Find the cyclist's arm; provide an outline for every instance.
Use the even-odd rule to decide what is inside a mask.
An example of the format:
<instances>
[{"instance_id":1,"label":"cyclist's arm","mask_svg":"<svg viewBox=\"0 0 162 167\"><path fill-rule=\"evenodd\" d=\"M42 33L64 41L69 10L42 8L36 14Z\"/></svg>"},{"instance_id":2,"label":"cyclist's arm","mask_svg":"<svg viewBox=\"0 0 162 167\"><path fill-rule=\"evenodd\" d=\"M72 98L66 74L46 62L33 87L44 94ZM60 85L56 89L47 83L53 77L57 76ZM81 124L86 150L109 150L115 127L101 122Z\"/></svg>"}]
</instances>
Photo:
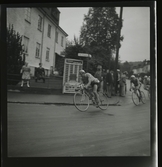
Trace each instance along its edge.
<instances>
[{"instance_id":1,"label":"cyclist's arm","mask_svg":"<svg viewBox=\"0 0 162 167\"><path fill-rule=\"evenodd\" d=\"M85 86L87 89L90 85L92 81L91 77L87 74L88 78L88 82L89 83L85 84Z\"/></svg>"},{"instance_id":2,"label":"cyclist's arm","mask_svg":"<svg viewBox=\"0 0 162 167\"><path fill-rule=\"evenodd\" d=\"M138 78L137 81L139 86L138 89L140 90L142 84L139 80Z\"/></svg>"},{"instance_id":3,"label":"cyclist's arm","mask_svg":"<svg viewBox=\"0 0 162 167\"><path fill-rule=\"evenodd\" d=\"M91 79L89 78L88 77L88 82L85 86L87 89L89 87L91 83Z\"/></svg>"},{"instance_id":4,"label":"cyclist's arm","mask_svg":"<svg viewBox=\"0 0 162 167\"><path fill-rule=\"evenodd\" d=\"M80 77L80 82L81 86L83 83L84 85L82 77Z\"/></svg>"}]
</instances>

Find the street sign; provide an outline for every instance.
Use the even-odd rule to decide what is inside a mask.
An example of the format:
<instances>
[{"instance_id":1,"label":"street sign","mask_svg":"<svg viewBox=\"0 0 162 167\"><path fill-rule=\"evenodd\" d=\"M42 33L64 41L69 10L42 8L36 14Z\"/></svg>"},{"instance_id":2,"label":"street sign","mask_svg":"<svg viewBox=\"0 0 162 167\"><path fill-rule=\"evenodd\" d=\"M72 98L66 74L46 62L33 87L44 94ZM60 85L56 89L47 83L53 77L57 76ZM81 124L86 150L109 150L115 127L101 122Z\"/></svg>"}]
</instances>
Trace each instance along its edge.
<instances>
[{"instance_id":1,"label":"street sign","mask_svg":"<svg viewBox=\"0 0 162 167\"><path fill-rule=\"evenodd\" d=\"M83 57L90 57L91 59L91 55L86 53L78 53L78 56Z\"/></svg>"}]
</instances>

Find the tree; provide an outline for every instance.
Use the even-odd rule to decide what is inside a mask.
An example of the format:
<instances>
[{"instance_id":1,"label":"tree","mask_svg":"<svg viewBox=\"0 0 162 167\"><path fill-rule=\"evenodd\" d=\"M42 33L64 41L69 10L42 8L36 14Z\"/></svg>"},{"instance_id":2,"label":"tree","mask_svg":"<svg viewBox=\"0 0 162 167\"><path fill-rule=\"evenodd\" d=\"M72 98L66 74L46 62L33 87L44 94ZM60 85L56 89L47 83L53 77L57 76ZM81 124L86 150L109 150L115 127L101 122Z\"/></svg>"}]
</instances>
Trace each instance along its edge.
<instances>
[{"instance_id":1,"label":"tree","mask_svg":"<svg viewBox=\"0 0 162 167\"><path fill-rule=\"evenodd\" d=\"M22 36L20 36L20 34L13 29L13 25L9 25L9 27L7 29L7 76L8 76L7 80L7 84L10 85L16 85L21 79L20 71L23 65L24 65L25 58L26 57L22 58L22 43L21 45L22 40Z\"/></svg>"},{"instance_id":2,"label":"tree","mask_svg":"<svg viewBox=\"0 0 162 167\"><path fill-rule=\"evenodd\" d=\"M131 68L131 66L129 62L127 61L125 61L122 65L121 70L124 71L130 72Z\"/></svg>"},{"instance_id":3,"label":"tree","mask_svg":"<svg viewBox=\"0 0 162 167\"><path fill-rule=\"evenodd\" d=\"M84 15L84 21L82 27L81 26L80 41L81 45L85 46L94 57L94 62L97 61L108 68L109 68L111 63L112 53L115 52L116 48L117 40L117 34L119 26L118 27L119 22L119 18L117 13L116 12L114 7L94 7L90 8L87 15ZM120 41L122 41L124 37L120 37Z\"/></svg>"}]
</instances>

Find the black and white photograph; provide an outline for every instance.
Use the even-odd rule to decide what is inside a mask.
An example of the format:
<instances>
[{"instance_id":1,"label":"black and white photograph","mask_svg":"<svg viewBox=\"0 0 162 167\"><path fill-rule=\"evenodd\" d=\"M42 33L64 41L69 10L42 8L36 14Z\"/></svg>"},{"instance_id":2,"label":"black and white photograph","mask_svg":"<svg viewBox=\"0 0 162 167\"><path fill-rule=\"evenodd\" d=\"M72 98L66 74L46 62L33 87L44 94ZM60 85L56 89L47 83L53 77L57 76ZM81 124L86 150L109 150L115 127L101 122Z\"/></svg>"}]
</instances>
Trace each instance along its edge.
<instances>
[{"instance_id":1,"label":"black and white photograph","mask_svg":"<svg viewBox=\"0 0 162 167\"><path fill-rule=\"evenodd\" d=\"M6 39L7 77L6 81L7 89L6 141L7 147L6 153L8 158L13 158L70 157L74 158L95 157L134 157L148 157L155 156L153 163L156 166L157 131L156 126L157 112L155 108L156 103L155 99L156 93L155 78L155 52L154 44L155 32L151 27L151 21L155 19L149 6L136 5L128 6L121 3L121 6L104 5L74 6L39 5L35 6L17 6L11 5L6 7Z\"/></svg>"}]
</instances>

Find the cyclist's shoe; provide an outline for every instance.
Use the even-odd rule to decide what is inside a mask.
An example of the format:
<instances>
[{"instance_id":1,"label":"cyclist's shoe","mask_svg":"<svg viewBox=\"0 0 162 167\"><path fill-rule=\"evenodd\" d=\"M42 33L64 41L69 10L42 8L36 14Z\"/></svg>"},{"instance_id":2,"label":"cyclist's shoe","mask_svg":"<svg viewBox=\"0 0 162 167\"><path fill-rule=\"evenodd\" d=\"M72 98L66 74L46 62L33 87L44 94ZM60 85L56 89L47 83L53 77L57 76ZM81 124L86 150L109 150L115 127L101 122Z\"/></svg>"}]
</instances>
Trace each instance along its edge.
<instances>
[{"instance_id":1,"label":"cyclist's shoe","mask_svg":"<svg viewBox=\"0 0 162 167\"><path fill-rule=\"evenodd\" d=\"M102 104L99 102L97 102L96 107L97 108Z\"/></svg>"},{"instance_id":2,"label":"cyclist's shoe","mask_svg":"<svg viewBox=\"0 0 162 167\"><path fill-rule=\"evenodd\" d=\"M97 109L99 107L99 103L97 103L96 106Z\"/></svg>"},{"instance_id":3,"label":"cyclist's shoe","mask_svg":"<svg viewBox=\"0 0 162 167\"><path fill-rule=\"evenodd\" d=\"M95 98L93 97L91 97L91 99L93 103L94 105L95 103Z\"/></svg>"},{"instance_id":4,"label":"cyclist's shoe","mask_svg":"<svg viewBox=\"0 0 162 167\"><path fill-rule=\"evenodd\" d=\"M95 101L92 100L94 106L96 104Z\"/></svg>"}]
</instances>

